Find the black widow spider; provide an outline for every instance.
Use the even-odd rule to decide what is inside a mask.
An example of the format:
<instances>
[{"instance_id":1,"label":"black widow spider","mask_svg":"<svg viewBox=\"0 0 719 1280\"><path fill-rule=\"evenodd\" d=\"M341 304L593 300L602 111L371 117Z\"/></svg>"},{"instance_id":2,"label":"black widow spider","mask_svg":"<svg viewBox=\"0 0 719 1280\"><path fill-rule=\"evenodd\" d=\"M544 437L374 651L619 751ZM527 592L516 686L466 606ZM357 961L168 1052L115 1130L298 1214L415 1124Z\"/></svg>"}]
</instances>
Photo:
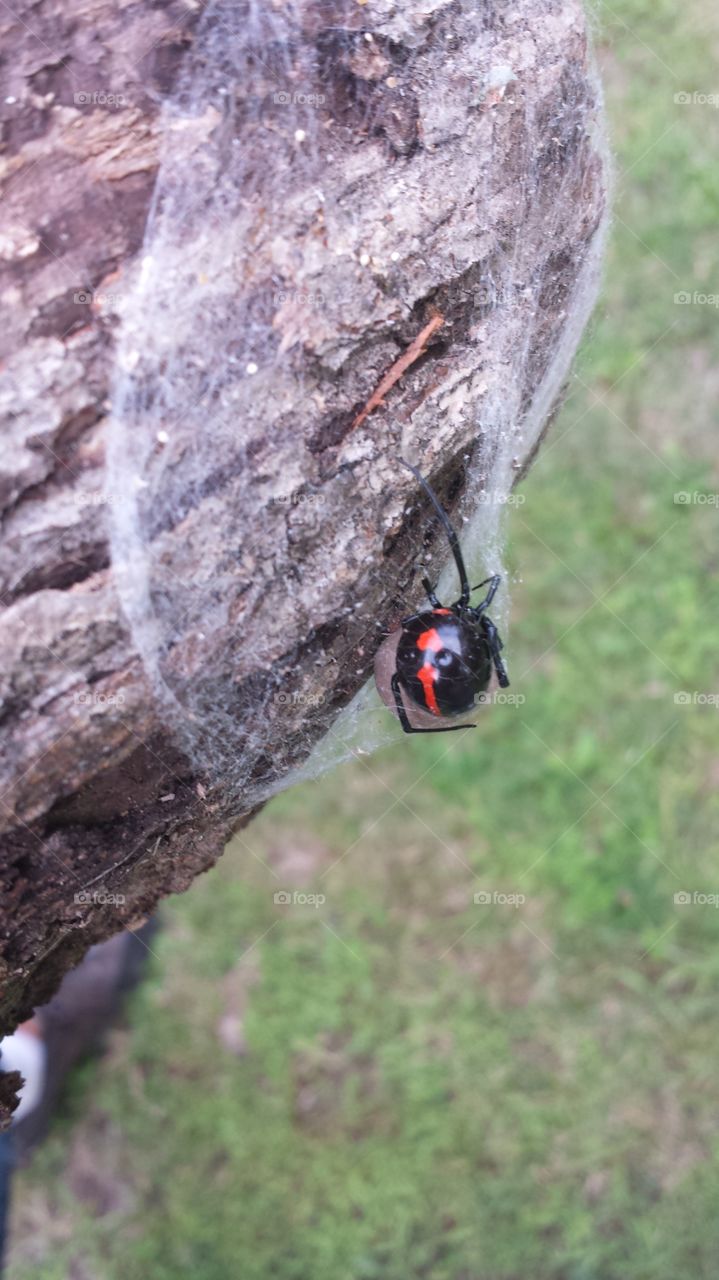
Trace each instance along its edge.
<instances>
[{"instance_id":1,"label":"black widow spider","mask_svg":"<svg viewBox=\"0 0 719 1280\"><path fill-rule=\"evenodd\" d=\"M445 530L459 574L461 590L460 598L449 608L443 607L426 576L422 584L432 607L402 619L391 686L397 715L405 733L441 732L477 727L465 724L418 728L410 723L402 694L406 694L414 704L437 717L456 717L474 708L476 695L486 690L494 667L500 687L506 688L510 682L500 654L503 645L495 625L486 613L500 584L500 575L493 575L474 588L470 586L457 534L433 490L417 468L399 459L415 476L429 497ZM484 600L473 608L469 603L471 592L485 585L489 587Z\"/></svg>"}]
</instances>

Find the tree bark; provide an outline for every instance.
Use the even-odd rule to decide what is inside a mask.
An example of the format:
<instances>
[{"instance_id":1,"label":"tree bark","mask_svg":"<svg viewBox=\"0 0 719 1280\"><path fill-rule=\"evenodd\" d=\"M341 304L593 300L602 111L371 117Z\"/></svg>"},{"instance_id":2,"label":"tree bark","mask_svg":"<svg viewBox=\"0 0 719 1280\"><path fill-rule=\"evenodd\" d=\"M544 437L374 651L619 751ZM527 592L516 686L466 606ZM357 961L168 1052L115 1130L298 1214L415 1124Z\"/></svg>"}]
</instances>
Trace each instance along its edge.
<instances>
[{"instance_id":1,"label":"tree bark","mask_svg":"<svg viewBox=\"0 0 719 1280\"><path fill-rule=\"evenodd\" d=\"M450 511L461 503L467 458L482 460L488 444L469 409L506 378L507 352L522 333L531 337L517 401L526 411L566 336L567 318L604 220L606 188L584 14L577 0L488 0L483 7L482 58L462 43L461 5L444 1L319 5L305 0L297 37L324 67L321 145L327 148L327 190L351 215L330 301L319 315L302 300L328 276L324 244L313 282L306 270L307 243L320 234L314 216L273 207L257 259L265 282L281 273L285 295L269 320L290 372L280 423L273 379L259 377L241 450L221 442L212 471L157 535L170 563L182 563L184 582L217 584L223 611L199 663L193 648L196 617L177 639L173 661L179 689L193 680L238 682L244 693L237 715L257 739L259 709L262 751L253 755L252 797L265 769L278 777L302 761L312 743L370 675L379 636L367 619L391 626L412 577L418 523L403 510L417 485L394 461L408 447L436 482ZM187 758L151 686L121 608L112 571L101 493L116 332L113 300L141 246L158 164L161 100L191 49L198 16L191 4L115 5L103 0L43 0L0 12L6 61L0 290L14 322L2 332L4 429L0 484L4 532L1 578L0 667L2 671L0 1033L49 996L90 944L137 920L215 861L234 827L253 810ZM480 290L510 257L518 280L542 277L538 309L517 293L510 306L491 306ZM391 226L411 288L400 306L375 267L382 225ZM291 663L293 687L308 694L268 715L268 695ZM518 438L516 468L519 475L536 443ZM76 901L95 886L124 902ZM412 44L413 82L402 85L405 44ZM285 500L303 491L321 495L321 507ZM250 305L258 284L240 281L236 291ZM254 548L227 568L227 546ZM404 180L421 199L389 195Z\"/></svg>"}]
</instances>

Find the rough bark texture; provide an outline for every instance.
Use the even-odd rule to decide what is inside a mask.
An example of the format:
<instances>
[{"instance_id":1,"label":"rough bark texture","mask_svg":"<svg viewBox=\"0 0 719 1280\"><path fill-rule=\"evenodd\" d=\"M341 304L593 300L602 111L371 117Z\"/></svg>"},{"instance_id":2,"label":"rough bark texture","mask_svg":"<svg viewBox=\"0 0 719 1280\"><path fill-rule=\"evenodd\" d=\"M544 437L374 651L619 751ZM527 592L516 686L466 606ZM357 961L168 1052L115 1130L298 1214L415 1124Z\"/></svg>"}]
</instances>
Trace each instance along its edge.
<instances>
[{"instance_id":1,"label":"rough bark texture","mask_svg":"<svg viewBox=\"0 0 719 1280\"><path fill-rule=\"evenodd\" d=\"M310 370L317 395L295 406L286 430L263 435L263 419L276 420L275 388L260 389L240 459L221 455L206 488L159 535L182 564L184 577L215 575L226 598L227 629L218 628L214 653L219 672L232 654L245 692L256 687L258 704L290 651L296 684L340 709L370 674L377 641L348 609L361 600L366 615L392 622L398 582L407 586L416 527L402 512L414 482L389 462L411 433L415 456L425 456L450 509L462 491L463 458L483 446L465 406L502 376L510 326L521 325L521 300L501 318L477 310L477 288L509 242L544 274L542 313L521 396L528 404L563 328L566 304L606 203L602 165L590 127L596 107L582 12L575 0L486 2L486 25L500 64L518 67L518 83L463 92L462 48L451 48L452 3L397 3L397 32L411 25L423 64L422 82L401 94L401 39L375 49L332 47L339 27L361 34L373 5L310 5L302 38L323 50L334 198L350 202L357 249L371 243L389 207L387 185L407 175L423 200L401 205L414 256L415 296L400 310L361 269L323 292L341 301L318 319L294 305L279 308L273 322L279 343ZM104 0L43 0L0 11L5 89L0 291L14 321L0 333L4 362L1 396L5 417L0 475L4 537L1 573L0 674L2 679L0 1033L48 996L89 945L136 920L215 861L239 816L173 746L135 650L114 589L101 504L108 386L113 357L112 292L140 246L157 165L159 101L192 39L197 13L187 3L113 5ZM307 698L266 723L266 756L283 770L297 762L324 724ZM292 244L316 235L317 227L287 213L257 251L291 283ZM357 420L382 378L437 312L445 321L386 396L391 407ZM273 502L279 473L290 493L307 486L322 494L321 523L311 505ZM242 544L243 521L251 523L254 556L228 575L222 548ZM264 640L250 659L232 644L240 625ZM562 199L562 237L546 241L546 214ZM190 633L175 656L183 678L194 678ZM124 904L75 901L93 887L124 896ZM542 146L530 156L522 144L528 111ZM541 176L534 199L521 198L528 164ZM367 131L367 96L389 80L391 89L373 104L373 130ZM296 281L297 293L319 287L304 271ZM248 447L258 479L248 490ZM288 574L297 584L286 606ZM482 175L482 204L473 187Z\"/></svg>"}]
</instances>

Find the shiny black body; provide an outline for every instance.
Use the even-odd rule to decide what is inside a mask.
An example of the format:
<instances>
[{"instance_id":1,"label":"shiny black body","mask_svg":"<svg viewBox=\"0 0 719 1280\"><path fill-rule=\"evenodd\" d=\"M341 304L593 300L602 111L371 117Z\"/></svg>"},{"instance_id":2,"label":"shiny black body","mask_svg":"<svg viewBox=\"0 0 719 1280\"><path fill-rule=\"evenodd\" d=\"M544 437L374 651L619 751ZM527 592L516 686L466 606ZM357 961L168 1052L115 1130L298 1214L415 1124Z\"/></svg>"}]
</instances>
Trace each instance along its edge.
<instances>
[{"instance_id":1,"label":"shiny black body","mask_svg":"<svg viewBox=\"0 0 719 1280\"><path fill-rule=\"evenodd\" d=\"M423 708L433 710L432 703L437 705L436 715L449 716L464 713L473 707L476 695L488 687L492 670L491 653L486 635L474 623L449 612L432 610L419 614L404 625L397 652L396 670L402 684L413 701ZM433 652L426 645L420 647L427 637L436 638L442 647ZM432 672L431 687L429 680L420 678L419 672Z\"/></svg>"},{"instance_id":2,"label":"shiny black body","mask_svg":"<svg viewBox=\"0 0 719 1280\"><path fill-rule=\"evenodd\" d=\"M403 693L417 706L440 718L457 716L472 709L477 695L487 689L494 668L501 688L510 684L501 656L502 642L494 624L486 612L501 582L498 574L477 585L489 587L484 600L478 605L470 606L471 589L456 533L432 489L416 468L404 463L418 479L432 501L447 534L460 577L461 593L459 600L449 608L441 606L427 578L422 581L432 608L403 619L391 684L398 716L405 733L443 732L472 726L458 725L418 728L409 723Z\"/></svg>"}]
</instances>

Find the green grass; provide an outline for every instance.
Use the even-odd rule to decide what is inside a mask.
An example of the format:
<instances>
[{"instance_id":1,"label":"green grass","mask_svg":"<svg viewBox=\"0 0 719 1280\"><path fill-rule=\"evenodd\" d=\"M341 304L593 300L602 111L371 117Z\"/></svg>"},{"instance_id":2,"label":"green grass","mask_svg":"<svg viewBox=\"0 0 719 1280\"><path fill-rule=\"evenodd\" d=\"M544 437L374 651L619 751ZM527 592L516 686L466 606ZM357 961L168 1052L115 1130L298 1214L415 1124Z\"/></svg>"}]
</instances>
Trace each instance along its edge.
<instances>
[{"instance_id":1,"label":"green grass","mask_svg":"<svg viewBox=\"0 0 719 1280\"><path fill-rule=\"evenodd\" d=\"M677 891L718 893L719 707L675 704L676 692L719 693L716 506L674 503L676 491L717 492L714 377L719 351L717 310L673 303L676 291L719 291L719 113L710 107L674 105L678 90L714 92L719 19L707 2L619 0L596 19L618 170L618 203L605 292L564 410L510 520L514 610L509 658L520 705L489 710L475 735L407 742L278 798L189 894L166 905L149 978L132 999L127 1028L114 1033L107 1057L76 1075L53 1137L17 1184L14 1280L78 1277L228 1280L677 1280L715 1277L719 1255L719 1090L716 1074L719 909L673 902ZM321 907L276 907L272 893L285 886L326 895ZM524 895L520 905L475 905L477 891ZM227 1017L242 1031L241 1054L228 1045Z\"/></svg>"}]
</instances>

